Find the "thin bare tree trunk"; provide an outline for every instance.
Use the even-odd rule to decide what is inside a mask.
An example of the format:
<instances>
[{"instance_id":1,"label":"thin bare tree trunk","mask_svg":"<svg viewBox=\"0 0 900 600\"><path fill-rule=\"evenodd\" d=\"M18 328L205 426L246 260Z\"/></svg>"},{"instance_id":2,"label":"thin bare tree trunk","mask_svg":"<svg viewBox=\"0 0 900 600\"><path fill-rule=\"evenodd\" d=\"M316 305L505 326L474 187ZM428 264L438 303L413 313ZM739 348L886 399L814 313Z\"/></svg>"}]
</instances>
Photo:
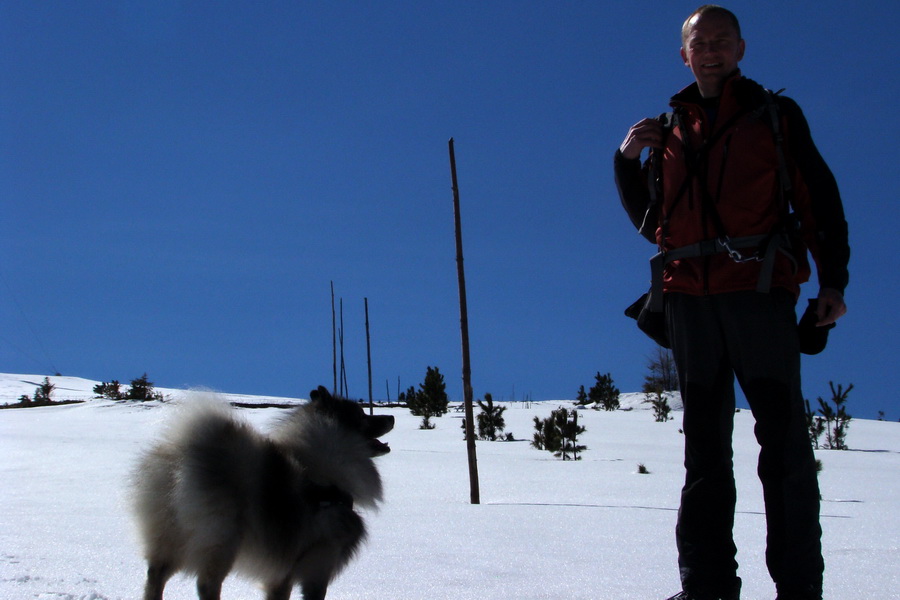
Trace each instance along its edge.
<instances>
[{"instance_id":1,"label":"thin bare tree trunk","mask_svg":"<svg viewBox=\"0 0 900 600\"><path fill-rule=\"evenodd\" d=\"M334 288L333 281L331 281L331 297L332 319L333 370L333 380L332 395L337 394L338 390L337 387L337 367L336 324L336 320L334 296Z\"/></svg>"},{"instance_id":2,"label":"thin bare tree trunk","mask_svg":"<svg viewBox=\"0 0 900 600\"><path fill-rule=\"evenodd\" d=\"M369 325L368 302L367 298L364 298L365 312L366 343L367 349L368 381L369 407L370 416L372 415L374 410L372 387L372 369L370 345L370 332Z\"/></svg>"},{"instance_id":3,"label":"thin bare tree trunk","mask_svg":"<svg viewBox=\"0 0 900 600\"><path fill-rule=\"evenodd\" d=\"M462 375L464 392L465 426L470 484L470 504L480 504L480 498L474 430L473 401L473 394L471 379L466 293L463 258L460 205L453 137L449 141L449 149L453 196L456 240L456 253L460 309L460 320L462 344Z\"/></svg>"},{"instance_id":4,"label":"thin bare tree trunk","mask_svg":"<svg viewBox=\"0 0 900 600\"><path fill-rule=\"evenodd\" d=\"M339 317L340 321L339 334L340 356L340 397L348 397L349 395L345 365L344 350L344 333L343 310L343 301L341 297L339 301Z\"/></svg>"}]
</instances>

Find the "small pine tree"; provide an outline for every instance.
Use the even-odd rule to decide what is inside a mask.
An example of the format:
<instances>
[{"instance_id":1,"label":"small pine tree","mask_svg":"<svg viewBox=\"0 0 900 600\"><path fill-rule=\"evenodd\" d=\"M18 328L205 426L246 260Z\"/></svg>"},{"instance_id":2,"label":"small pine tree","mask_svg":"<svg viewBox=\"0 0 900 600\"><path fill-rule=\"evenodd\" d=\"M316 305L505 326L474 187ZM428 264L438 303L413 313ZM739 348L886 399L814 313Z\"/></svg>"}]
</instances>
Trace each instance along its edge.
<instances>
[{"instance_id":1,"label":"small pine tree","mask_svg":"<svg viewBox=\"0 0 900 600\"><path fill-rule=\"evenodd\" d=\"M422 421L419 428L425 430L430 430L435 428L435 424L431 420L433 415L428 408L425 396L420 392L411 387L405 396L406 403L412 415L422 417Z\"/></svg>"},{"instance_id":2,"label":"small pine tree","mask_svg":"<svg viewBox=\"0 0 900 600\"><path fill-rule=\"evenodd\" d=\"M541 450L545 450L545 438L543 428L543 421L539 417L535 416L533 419L534 427L535 431L531 445L536 449Z\"/></svg>"},{"instance_id":3,"label":"small pine tree","mask_svg":"<svg viewBox=\"0 0 900 600\"><path fill-rule=\"evenodd\" d=\"M415 402L416 391L414 386L410 386L405 392L400 392L398 395L398 403L406 405L409 408L410 401Z\"/></svg>"},{"instance_id":4,"label":"small pine tree","mask_svg":"<svg viewBox=\"0 0 900 600\"><path fill-rule=\"evenodd\" d=\"M601 408L608 411L618 410L619 406L619 397L620 393L613 383L613 379L609 373L602 375L598 371L595 376L596 382L589 390L588 397L592 403L596 403Z\"/></svg>"},{"instance_id":5,"label":"small pine tree","mask_svg":"<svg viewBox=\"0 0 900 600\"><path fill-rule=\"evenodd\" d=\"M478 438L484 440L495 441L501 436L505 426L505 421L502 415L505 411L507 407L494 406L491 393L486 393L484 397L484 401L480 400L477 402L482 411L477 417Z\"/></svg>"},{"instance_id":6,"label":"small pine tree","mask_svg":"<svg viewBox=\"0 0 900 600\"><path fill-rule=\"evenodd\" d=\"M123 398L123 392L121 391L120 382L116 380L113 380L108 383L104 382L94 386L93 391L98 397L119 400Z\"/></svg>"},{"instance_id":7,"label":"small pine tree","mask_svg":"<svg viewBox=\"0 0 900 600\"><path fill-rule=\"evenodd\" d=\"M554 453L561 449L562 445L561 433L555 424L552 416L543 420L536 416L533 419L534 423L534 427L536 431L533 438L532 445L536 449L549 451Z\"/></svg>"},{"instance_id":8,"label":"small pine tree","mask_svg":"<svg viewBox=\"0 0 900 600\"><path fill-rule=\"evenodd\" d=\"M448 411L449 399L446 393L446 385L443 377L438 368L429 366L427 369L425 379L417 392L411 387L406 397L406 403L413 415L424 417L420 429L434 429L434 424L430 423L432 417L440 417Z\"/></svg>"},{"instance_id":9,"label":"small pine tree","mask_svg":"<svg viewBox=\"0 0 900 600\"><path fill-rule=\"evenodd\" d=\"M130 389L125 393L124 398L143 402L154 400L162 400L162 394L154 391L154 383L149 381L147 373L145 373L140 377L132 380L130 384Z\"/></svg>"},{"instance_id":10,"label":"small pine tree","mask_svg":"<svg viewBox=\"0 0 900 600\"><path fill-rule=\"evenodd\" d=\"M821 417L816 415L816 412L811 408L809 400L805 399L806 413L806 421L810 439L813 444L815 449L819 449L819 439L824 432L826 427L825 420Z\"/></svg>"},{"instance_id":11,"label":"small pine tree","mask_svg":"<svg viewBox=\"0 0 900 600\"><path fill-rule=\"evenodd\" d=\"M562 442L562 448L553 454L564 459L562 460L581 460L579 453L587 449L586 446L578 444L578 435L585 432L587 428L578 425L578 411L573 409L570 413L567 409L563 408L555 412L560 413L557 418L558 426L561 432Z\"/></svg>"},{"instance_id":12,"label":"small pine tree","mask_svg":"<svg viewBox=\"0 0 900 600\"><path fill-rule=\"evenodd\" d=\"M825 429L826 441L830 449L841 450L847 450L846 438L852 416L847 412L845 404L849 393L854 387L851 382L845 391L840 383L836 388L831 380L829 384L832 394L831 400L835 408L828 404L819 396L818 400L820 407L819 411L825 419Z\"/></svg>"},{"instance_id":13,"label":"small pine tree","mask_svg":"<svg viewBox=\"0 0 900 600\"><path fill-rule=\"evenodd\" d=\"M580 406L586 406L591 402L585 389L584 385L581 385L577 393L576 398L576 404Z\"/></svg>"},{"instance_id":14,"label":"small pine tree","mask_svg":"<svg viewBox=\"0 0 900 600\"><path fill-rule=\"evenodd\" d=\"M534 417L534 427L536 431L532 443L533 447L551 452L564 460L580 460L579 453L587 449L585 446L578 444L578 436L586 430L583 426L578 426L578 415L576 410L570 411L565 408L560 408L551 412L550 417L542 420L538 417Z\"/></svg>"},{"instance_id":15,"label":"small pine tree","mask_svg":"<svg viewBox=\"0 0 900 600\"><path fill-rule=\"evenodd\" d=\"M41 385L37 387L34 393L34 403L39 404L46 404L52 402L51 396L56 386L50 382L48 377L45 377Z\"/></svg>"},{"instance_id":16,"label":"small pine tree","mask_svg":"<svg viewBox=\"0 0 900 600\"><path fill-rule=\"evenodd\" d=\"M667 398L661 389L658 389L652 392L646 392L644 402L652 404L655 420L655 422L668 422L671 408L668 403Z\"/></svg>"}]
</instances>

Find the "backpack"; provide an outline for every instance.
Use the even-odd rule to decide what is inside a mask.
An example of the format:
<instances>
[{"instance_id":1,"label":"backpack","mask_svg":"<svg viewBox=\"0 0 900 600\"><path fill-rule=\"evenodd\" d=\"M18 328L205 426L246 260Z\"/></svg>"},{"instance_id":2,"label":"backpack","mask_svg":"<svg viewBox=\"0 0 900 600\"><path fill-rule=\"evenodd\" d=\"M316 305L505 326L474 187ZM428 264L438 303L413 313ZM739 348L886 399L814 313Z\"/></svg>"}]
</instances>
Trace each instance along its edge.
<instances>
[{"instance_id":1,"label":"backpack","mask_svg":"<svg viewBox=\"0 0 900 600\"><path fill-rule=\"evenodd\" d=\"M749 114L761 117L767 112L772 130L778 163L781 197L784 215L781 222L768 234L731 238L726 232L714 207L710 209L717 231L717 238L670 250L661 249L651 260L651 288L625 310L625 315L636 320L639 329L664 348L671 348L665 321L663 291L663 271L666 264L671 261L726 252L737 262L759 261L763 263L757 288L758 292L769 292L776 254L780 251L795 259L788 251L790 247L789 232L796 228L796 220L791 211L793 189L783 148L784 143L776 97L784 90L774 92L765 88L763 105L754 110L738 112L708 140L698 152L698 157L707 148L711 147L733 123ZM647 240L656 242L655 230L659 219L662 191L662 150L654 149L650 152L648 175L649 202L639 231ZM665 138L680 122L678 111L661 114L657 119L663 127ZM693 180L689 174L677 196L681 196ZM752 247L764 249L752 255L746 255L740 251Z\"/></svg>"}]
</instances>

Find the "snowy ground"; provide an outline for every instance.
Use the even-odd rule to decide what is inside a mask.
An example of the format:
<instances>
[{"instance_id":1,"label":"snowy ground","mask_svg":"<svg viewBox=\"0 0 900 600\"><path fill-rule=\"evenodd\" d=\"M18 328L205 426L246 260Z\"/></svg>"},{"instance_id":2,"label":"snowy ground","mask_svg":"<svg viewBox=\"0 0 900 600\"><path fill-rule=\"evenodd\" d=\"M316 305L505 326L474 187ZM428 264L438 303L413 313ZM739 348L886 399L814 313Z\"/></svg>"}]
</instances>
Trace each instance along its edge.
<instances>
[{"instance_id":1,"label":"snowy ground","mask_svg":"<svg viewBox=\"0 0 900 600\"><path fill-rule=\"evenodd\" d=\"M679 590L673 532L682 477L680 413L670 423L654 423L651 412L638 406L635 410L610 413L587 410L580 413L588 449L580 462L564 462L531 448L527 441L477 444L482 505L469 505L467 461L457 412L436 420L437 430L419 431L418 419L399 409L383 409L397 417L396 429L385 438L394 451L377 460L385 482L386 502L380 511L366 514L371 539L360 555L330 588L328 599L659 600ZM83 404L0 411L0 600L103 600L140 598L144 568L124 498L126 478L139 452L156 436L172 409L172 404L128 404L94 400ZM820 476L826 565L826 599L867 600L900 599L900 423L853 420L848 440L853 451L817 451L825 467ZM750 413L744 410L735 416L735 447L739 497L735 531L746 600L770 600L775 596L764 566L764 520L761 493L755 473L756 450ZM533 415L545 417L562 401L507 405L506 426L517 438L530 439ZM43 375L0 375L0 404L15 402L22 393L32 394ZM54 399L89 398L95 381L54 377ZM230 577L222 594L225 599L261 598L253 584ZM168 600L196 598L192 581L179 576L166 587ZM264 429L283 409L239 409L252 422ZM227 397L233 402L280 403L286 399ZM176 403L184 393L161 389ZM649 468L649 475L637 474L639 462Z\"/></svg>"}]
</instances>

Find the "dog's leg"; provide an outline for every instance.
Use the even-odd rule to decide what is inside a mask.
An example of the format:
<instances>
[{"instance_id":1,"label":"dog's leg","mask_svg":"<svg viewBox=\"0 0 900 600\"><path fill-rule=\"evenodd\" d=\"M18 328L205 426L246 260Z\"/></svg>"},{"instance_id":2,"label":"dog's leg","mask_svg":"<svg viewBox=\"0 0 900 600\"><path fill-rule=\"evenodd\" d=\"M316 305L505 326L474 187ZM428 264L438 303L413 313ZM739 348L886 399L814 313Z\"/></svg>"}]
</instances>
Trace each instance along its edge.
<instances>
[{"instance_id":1,"label":"dog's leg","mask_svg":"<svg viewBox=\"0 0 900 600\"><path fill-rule=\"evenodd\" d=\"M209 578L201 575L198 579L197 586L198 595L200 600L220 600L222 584L224 577L220 578Z\"/></svg>"},{"instance_id":2,"label":"dog's leg","mask_svg":"<svg viewBox=\"0 0 900 600\"><path fill-rule=\"evenodd\" d=\"M303 600L324 600L327 589L327 583L313 582L304 581L302 585Z\"/></svg>"},{"instance_id":3,"label":"dog's leg","mask_svg":"<svg viewBox=\"0 0 900 600\"><path fill-rule=\"evenodd\" d=\"M324 600L328 585L333 579L346 565L353 556L356 549L365 537L365 526L360 516L345 506L335 506L320 510L319 517L322 523L331 525L332 536L308 548L298 560L294 572L295 576L301 583L304 600Z\"/></svg>"},{"instance_id":4,"label":"dog's leg","mask_svg":"<svg viewBox=\"0 0 900 600\"><path fill-rule=\"evenodd\" d=\"M213 552L208 555L208 563L198 572L197 585L198 596L200 600L220 600L221 590L223 582L230 571L234 560L234 556L216 556Z\"/></svg>"},{"instance_id":5,"label":"dog's leg","mask_svg":"<svg viewBox=\"0 0 900 600\"><path fill-rule=\"evenodd\" d=\"M144 596L144 600L162 600L164 587L174 573L174 569L169 565L165 563L151 563L148 567Z\"/></svg>"},{"instance_id":6,"label":"dog's leg","mask_svg":"<svg viewBox=\"0 0 900 600\"><path fill-rule=\"evenodd\" d=\"M337 548L331 544L324 543L312 547L299 560L294 575L299 579L303 595L303 600L321 600L325 598L327 588L333 577L340 568L339 560L336 552Z\"/></svg>"},{"instance_id":7,"label":"dog's leg","mask_svg":"<svg viewBox=\"0 0 900 600\"><path fill-rule=\"evenodd\" d=\"M293 579L289 577L282 582L266 587L267 591L266 600L289 600L293 586Z\"/></svg>"}]
</instances>

